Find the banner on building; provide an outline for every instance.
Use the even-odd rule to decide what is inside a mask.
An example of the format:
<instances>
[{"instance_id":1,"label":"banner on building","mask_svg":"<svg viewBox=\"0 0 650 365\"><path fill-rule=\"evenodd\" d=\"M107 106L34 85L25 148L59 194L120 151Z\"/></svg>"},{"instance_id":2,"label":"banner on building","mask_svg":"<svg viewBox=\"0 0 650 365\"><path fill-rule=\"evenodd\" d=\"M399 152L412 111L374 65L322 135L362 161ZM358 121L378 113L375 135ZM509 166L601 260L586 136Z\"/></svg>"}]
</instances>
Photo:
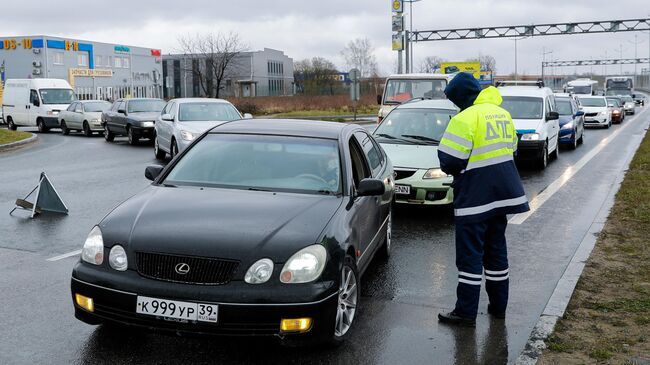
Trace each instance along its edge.
<instances>
[{"instance_id":1,"label":"banner on building","mask_svg":"<svg viewBox=\"0 0 650 365\"><path fill-rule=\"evenodd\" d=\"M446 74L454 73L459 72L467 72L472 74L477 80L481 80L480 62L476 61L470 61L468 62L441 62L440 67L441 73Z\"/></svg>"}]
</instances>

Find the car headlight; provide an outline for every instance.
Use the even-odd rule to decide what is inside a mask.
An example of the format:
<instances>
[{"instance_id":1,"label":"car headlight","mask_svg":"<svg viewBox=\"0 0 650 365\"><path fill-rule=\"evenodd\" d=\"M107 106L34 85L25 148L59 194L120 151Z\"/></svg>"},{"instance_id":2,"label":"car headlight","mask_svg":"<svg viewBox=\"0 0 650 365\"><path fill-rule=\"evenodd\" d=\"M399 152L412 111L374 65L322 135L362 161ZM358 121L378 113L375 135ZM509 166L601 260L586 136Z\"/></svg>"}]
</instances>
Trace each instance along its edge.
<instances>
[{"instance_id":1,"label":"car headlight","mask_svg":"<svg viewBox=\"0 0 650 365\"><path fill-rule=\"evenodd\" d=\"M522 135L521 140L528 140L530 141L535 140L539 140L540 136L538 133L527 133Z\"/></svg>"},{"instance_id":2,"label":"car headlight","mask_svg":"<svg viewBox=\"0 0 650 365\"><path fill-rule=\"evenodd\" d=\"M100 122L100 119L92 119L91 122L96 123Z\"/></svg>"},{"instance_id":3,"label":"car headlight","mask_svg":"<svg viewBox=\"0 0 650 365\"><path fill-rule=\"evenodd\" d=\"M196 136L192 133L188 131L182 130L180 133L182 139L188 141L192 141L195 137Z\"/></svg>"},{"instance_id":4,"label":"car headlight","mask_svg":"<svg viewBox=\"0 0 650 365\"><path fill-rule=\"evenodd\" d=\"M104 247L102 233L99 226L95 226L90 232L86 239L82 250L81 257L83 261L96 265L101 265L103 262Z\"/></svg>"},{"instance_id":5,"label":"car headlight","mask_svg":"<svg viewBox=\"0 0 650 365\"><path fill-rule=\"evenodd\" d=\"M144 121L146 122L141 122L141 126L144 127L152 127L154 126L154 122L152 121Z\"/></svg>"},{"instance_id":6,"label":"car headlight","mask_svg":"<svg viewBox=\"0 0 650 365\"><path fill-rule=\"evenodd\" d=\"M56 116L60 113L57 111L52 111L50 110L46 112L47 115Z\"/></svg>"},{"instance_id":7,"label":"car headlight","mask_svg":"<svg viewBox=\"0 0 650 365\"><path fill-rule=\"evenodd\" d=\"M439 168L433 168L428 170L427 170L423 176L423 179L434 179L447 177L448 175L445 173Z\"/></svg>"},{"instance_id":8,"label":"car headlight","mask_svg":"<svg viewBox=\"0 0 650 365\"><path fill-rule=\"evenodd\" d=\"M251 284L261 284L267 282L270 278L273 272L274 265L272 259L264 258L259 260L252 264L248 270L245 275L244 282Z\"/></svg>"},{"instance_id":9,"label":"car headlight","mask_svg":"<svg viewBox=\"0 0 650 365\"><path fill-rule=\"evenodd\" d=\"M128 265L128 261L126 253L123 247L119 245L116 245L111 248L109 255L109 263L110 267L116 270L121 271L125 271Z\"/></svg>"},{"instance_id":10,"label":"car headlight","mask_svg":"<svg viewBox=\"0 0 650 365\"><path fill-rule=\"evenodd\" d=\"M609 111L602 111L598 113L600 114L598 115L605 116L606 116L608 112Z\"/></svg>"},{"instance_id":11,"label":"car headlight","mask_svg":"<svg viewBox=\"0 0 650 365\"><path fill-rule=\"evenodd\" d=\"M317 244L302 249L291 256L284 266L280 275L280 281L283 283L306 283L316 280L321 274L325 266L327 255L325 248L321 245Z\"/></svg>"},{"instance_id":12,"label":"car headlight","mask_svg":"<svg viewBox=\"0 0 650 365\"><path fill-rule=\"evenodd\" d=\"M573 126L573 121L571 121L567 123L562 126L562 129L572 129L574 125Z\"/></svg>"}]
</instances>

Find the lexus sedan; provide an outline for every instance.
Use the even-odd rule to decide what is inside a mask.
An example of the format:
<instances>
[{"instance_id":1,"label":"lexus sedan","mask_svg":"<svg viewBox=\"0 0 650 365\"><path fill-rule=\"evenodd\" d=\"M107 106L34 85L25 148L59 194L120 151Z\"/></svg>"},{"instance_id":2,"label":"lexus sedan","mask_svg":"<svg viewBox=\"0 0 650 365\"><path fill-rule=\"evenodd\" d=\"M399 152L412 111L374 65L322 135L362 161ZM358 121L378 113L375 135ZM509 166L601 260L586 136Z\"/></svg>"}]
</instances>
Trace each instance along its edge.
<instances>
[{"instance_id":1,"label":"lexus sedan","mask_svg":"<svg viewBox=\"0 0 650 365\"><path fill-rule=\"evenodd\" d=\"M161 99L135 98L131 99L119 99L115 101L110 109L102 113L101 119L101 123L104 129L104 137L107 142L112 142L116 136L123 135L127 135L130 145L137 145L141 138L153 139L154 135L154 125L156 117L160 114L166 103Z\"/></svg>"},{"instance_id":2,"label":"lexus sedan","mask_svg":"<svg viewBox=\"0 0 650 365\"><path fill-rule=\"evenodd\" d=\"M234 335L270 335L290 342L321 341L337 344L345 340L354 324L360 297L360 278L375 255L389 256L391 247L391 203L393 196L393 169L390 161L372 137L360 126L318 121L239 120L221 124L199 137L165 167L149 165L144 172L152 184L117 207L92 228L83 246L81 257L72 272L71 289L76 318L89 324L114 323L169 331Z\"/></svg>"}]
</instances>

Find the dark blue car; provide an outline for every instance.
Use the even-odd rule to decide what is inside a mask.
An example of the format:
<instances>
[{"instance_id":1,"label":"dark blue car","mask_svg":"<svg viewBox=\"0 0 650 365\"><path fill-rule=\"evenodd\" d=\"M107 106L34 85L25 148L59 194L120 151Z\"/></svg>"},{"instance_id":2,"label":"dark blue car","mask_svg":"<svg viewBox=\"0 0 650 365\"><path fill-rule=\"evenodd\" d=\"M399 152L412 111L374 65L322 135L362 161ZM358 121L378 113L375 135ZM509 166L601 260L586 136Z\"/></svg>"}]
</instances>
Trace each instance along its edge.
<instances>
[{"instance_id":1,"label":"dark blue car","mask_svg":"<svg viewBox=\"0 0 650 365\"><path fill-rule=\"evenodd\" d=\"M578 145L583 143L584 135L584 112L580 111L577 103L574 98L570 97L558 96L555 99L558 112L560 117L559 120L560 129L559 136L559 143L572 149L575 149Z\"/></svg>"}]
</instances>

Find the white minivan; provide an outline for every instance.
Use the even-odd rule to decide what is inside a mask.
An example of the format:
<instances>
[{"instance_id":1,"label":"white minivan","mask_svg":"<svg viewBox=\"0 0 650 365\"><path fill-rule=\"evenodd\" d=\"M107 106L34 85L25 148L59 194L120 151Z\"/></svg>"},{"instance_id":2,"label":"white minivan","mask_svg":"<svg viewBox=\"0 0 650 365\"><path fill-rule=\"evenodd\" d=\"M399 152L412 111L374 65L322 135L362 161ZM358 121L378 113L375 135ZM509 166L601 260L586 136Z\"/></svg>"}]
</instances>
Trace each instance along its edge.
<instances>
[{"instance_id":1,"label":"white minivan","mask_svg":"<svg viewBox=\"0 0 650 365\"><path fill-rule=\"evenodd\" d=\"M10 129L15 130L19 126L37 126L40 132L47 132L51 128L59 128L58 113L67 108L71 102L75 101L76 97L73 90L66 80L58 79L8 79L5 84L2 108L5 121Z\"/></svg>"},{"instance_id":2,"label":"white minivan","mask_svg":"<svg viewBox=\"0 0 650 365\"><path fill-rule=\"evenodd\" d=\"M516 129L519 141L516 156L518 160L532 160L539 168L544 169L547 165L549 157L557 158L559 149L559 115L556 108L554 95L551 89L543 86L542 82L524 82L518 81L510 84L506 82L501 85L497 84L503 99L501 106L510 113Z\"/></svg>"},{"instance_id":3,"label":"white minivan","mask_svg":"<svg viewBox=\"0 0 650 365\"><path fill-rule=\"evenodd\" d=\"M415 73L413 74L398 74L387 77L384 88L383 95L377 95L377 101L380 106L378 114L378 124L397 106L413 99L447 99L443 91L456 74L437 74Z\"/></svg>"}]
</instances>

